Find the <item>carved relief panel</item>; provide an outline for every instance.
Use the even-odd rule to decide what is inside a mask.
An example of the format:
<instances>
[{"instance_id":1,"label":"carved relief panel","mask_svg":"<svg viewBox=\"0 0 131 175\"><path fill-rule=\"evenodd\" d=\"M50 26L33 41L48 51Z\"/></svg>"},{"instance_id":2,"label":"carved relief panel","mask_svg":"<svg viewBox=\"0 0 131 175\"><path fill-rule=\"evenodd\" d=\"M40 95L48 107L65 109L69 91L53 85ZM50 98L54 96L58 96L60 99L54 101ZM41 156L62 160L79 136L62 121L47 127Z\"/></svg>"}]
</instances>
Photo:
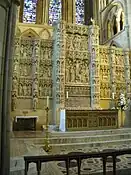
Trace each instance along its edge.
<instances>
[{"instance_id":1,"label":"carved relief panel","mask_svg":"<svg viewBox=\"0 0 131 175\"><path fill-rule=\"evenodd\" d=\"M110 78L111 74L110 64L109 55L109 51L107 47L102 47L101 45L100 52L100 56L99 54L100 58L100 83L101 81L100 86L100 98L103 99L110 98L111 94L111 86L110 88L111 84L110 85L111 81L111 76Z\"/></svg>"},{"instance_id":2,"label":"carved relief panel","mask_svg":"<svg viewBox=\"0 0 131 175\"><path fill-rule=\"evenodd\" d=\"M74 27L73 30L68 33L69 32L69 28L67 32L66 47L66 56L65 69L65 73L66 79L65 77L66 83L66 84L70 83L71 84L81 83L85 84L89 84L89 61L88 44L88 37L87 35L83 35L81 26L79 29ZM78 30L79 34L77 34L76 35L75 30Z\"/></svg>"}]
</instances>

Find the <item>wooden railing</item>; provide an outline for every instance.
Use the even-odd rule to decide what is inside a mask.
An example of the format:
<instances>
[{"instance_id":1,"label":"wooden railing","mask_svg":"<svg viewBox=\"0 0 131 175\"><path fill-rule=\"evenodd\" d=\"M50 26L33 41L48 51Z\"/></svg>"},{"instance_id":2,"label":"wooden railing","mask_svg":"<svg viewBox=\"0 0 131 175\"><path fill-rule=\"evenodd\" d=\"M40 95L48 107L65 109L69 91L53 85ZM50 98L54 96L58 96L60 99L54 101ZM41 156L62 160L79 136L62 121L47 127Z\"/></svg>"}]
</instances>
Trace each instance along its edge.
<instances>
[{"instance_id":1,"label":"wooden railing","mask_svg":"<svg viewBox=\"0 0 131 175\"><path fill-rule=\"evenodd\" d=\"M53 155L35 156L26 156L24 157L25 163L25 175L29 174L28 173L29 164L33 162L34 163L36 163L37 170L37 174L40 175L41 171L41 164L46 162L55 161L65 161L66 165L66 167L67 175L69 175L70 162L71 160L75 160L77 161L78 171L78 175L80 175L81 166L81 162L83 159L96 158L102 158L103 162L103 175L106 175L106 165L107 159L110 155L112 157L113 165L113 175L116 175L116 160L117 156L120 156L126 154L131 154L131 149L124 149L122 150L107 151L101 152L95 153L97 152L83 153L77 153L77 152L61 155Z\"/></svg>"},{"instance_id":2,"label":"wooden railing","mask_svg":"<svg viewBox=\"0 0 131 175\"><path fill-rule=\"evenodd\" d=\"M108 129L118 128L118 111L116 110L66 110L66 126L67 130L83 130L100 129Z\"/></svg>"}]
</instances>

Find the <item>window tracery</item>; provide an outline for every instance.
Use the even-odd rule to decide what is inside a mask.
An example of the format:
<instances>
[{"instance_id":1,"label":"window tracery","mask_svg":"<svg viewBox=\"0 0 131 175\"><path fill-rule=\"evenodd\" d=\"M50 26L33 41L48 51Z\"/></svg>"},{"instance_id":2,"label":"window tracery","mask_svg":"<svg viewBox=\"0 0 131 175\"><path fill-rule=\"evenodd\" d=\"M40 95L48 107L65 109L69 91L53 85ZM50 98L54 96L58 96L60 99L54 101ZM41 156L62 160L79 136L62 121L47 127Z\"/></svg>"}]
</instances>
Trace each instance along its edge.
<instances>
[{"instance_id":1,"label":"window tracery","mask_svg":"<svg viewBox=\"0 0 131 175\"><path fill-rule=\"evenodd\" d=\"M79 24L84 24L84 0L76 0L76 23Z\"/></svg>"},{"instance_id":2,"label":"window tracery","mask_svg":"<svg viewBox=\"0 0 131 175\"><path fill-rule=\"evenodd\" d=\"M105 25L106 31L106 39L109 39L118 33L122 30L123 30L124 26L124 14L123 9L121 5L122 4L117 3L119 4L115 4L108 13L109 14L105 16L106 20L106 27Z\"/></svg>"},{"instance_id":3,"label":"window tracery","mask_svg":"<svg viewBox=\"0 0 131 175\"><path fill-rule=\"evenodd\" d=\"M49 11L49 24L51 25L55 25L53 24L57 23L57 21L61 19L61 13L62 5L61 0L50 0Z\"/></svg>"},{"instance_id":4,"label":"window tracery","mask_svg":"<svg viewBox=\"0 0 131 175\"><path fill-rule=\"evenodd\" d=\"M26 23L35 23L36 21L36 8L37 0L25 0L24 2L23 17L23 22Z\"/></svg>"}]
</instances>

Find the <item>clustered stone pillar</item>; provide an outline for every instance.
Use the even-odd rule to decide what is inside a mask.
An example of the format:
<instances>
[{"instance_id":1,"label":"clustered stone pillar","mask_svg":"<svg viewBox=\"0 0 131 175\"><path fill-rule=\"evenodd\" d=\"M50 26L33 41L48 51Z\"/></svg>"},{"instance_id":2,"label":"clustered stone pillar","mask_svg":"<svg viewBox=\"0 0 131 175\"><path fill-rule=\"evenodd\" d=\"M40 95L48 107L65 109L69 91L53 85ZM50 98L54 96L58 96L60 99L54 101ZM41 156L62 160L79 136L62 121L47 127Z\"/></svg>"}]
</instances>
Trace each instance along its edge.
<instances>
[{"instance_id":1,"label":"clustered stone pillar","mask_svg":"<svg viewBox=\"0 0 131 175\"><path fill-rule=\"evenodd\" d=\"M52 124L56 124L56 110L60 109L65 107L65 63L66 45L66 36L65 32L66 32L65 28L65 24L62 20L56 27L54 33L54 38L53 61L53 119Z\"/></svg>"},{"instance_id":2,"label":"clustered stone pillar","mask_svg":"<svg viewBox=\"0 0 131 175\"><path fill-rule=\"evenodd\" d=\"M112 99L116 98L114 97L116 93L116 71L115 56L115 47L110 47L110 52L109 50L110 56L110 60L111 66L110 64L111 69L111 73L110 78L111 76L111 82L110 82L112 86L111 93L112 91L111 97ZM116 105L114 104L113 104L111 105Z\"/></svg>"},{"instance_id":3,"label":"clustered stone pillar","mask_svg":"<svg viewBox=\"0 0 131 175\"><path fill-rule=\"evenodd\" d=\"M91 92L91 108L94 109L99 109L100 107L100 76L99 78L100 72L100 68L99 51L99 27L93 23L93 25L89 26L89 51L91 55L90 56L90 76Z\"/></svg>"},{"instance_id":4,"label":"clustered stone pillar","mask_svg":"<svg viewBox=\"0 0 131 175\"><path fill-rule=\"evenodd\" d=\"M38 100L38 71L39 73L38 69L39 65L38 67L39 62L40 48L40 41L38 40L32 40L33 52L32 59L33 79L33 88L32 86L33 99L32 103L33 105L32 107L35 112L37 110Z\"/></svg>"},{"instance_id":5,"label":"clustered stone pillar","mask_svg":"<svg viewBox=\"0 0 131 175\"><path fill-rule=\"evenodd\" d=\"M130 95L130 69L129 56L129 50L125 50L124 52L124 56L125 60L124 58L125 64L125 72L126 82L126 86L127 98L131 98Z\"/></svg>"},{"instance_id":6,"label":"clustered stone pillar","mask_svg":"<svg viewBox=\"0 0 131 175\"><path fill-rule=\"evenodd\" d=\"M18 91L18 82L19 72L18 74L19 65L20 53L19 55L20 51L20 39L18 38L16 38L14 44L14 59L12 76L13 77L12 82L12 101L11 108L12 106L12 111L15 111L17 107L17 103Z\"/></svg>"},{"instance_id":7,"label":"clustered stone pillar","mask_svg":"<svg viewBox=\"0 0 131 175\"><path fill-rule=\"evenodd\" d=\"M10 160L10 118L11 102L11 91L12 71L12 58L13 48L12 48L14 37L16 19L17 5L19 5L19 1L17 0L0 0L0 50L0 174L3 175L9 175L10 168L9 164Z\"/></svg>"}]
</instances>

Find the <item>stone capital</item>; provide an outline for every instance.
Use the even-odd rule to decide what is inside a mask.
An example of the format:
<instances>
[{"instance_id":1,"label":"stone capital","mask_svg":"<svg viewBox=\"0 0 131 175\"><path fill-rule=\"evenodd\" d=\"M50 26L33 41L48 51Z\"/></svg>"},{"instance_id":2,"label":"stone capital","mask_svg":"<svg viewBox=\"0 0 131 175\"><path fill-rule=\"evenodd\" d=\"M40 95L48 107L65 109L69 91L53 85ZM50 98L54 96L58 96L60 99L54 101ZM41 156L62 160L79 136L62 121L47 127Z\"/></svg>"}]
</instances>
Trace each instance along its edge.
<instances>
[{"instance_id":1,"label":"stone capital","mask_svg":"<svg viewBox=\"0 0 131 175\"><path fill-rule=\"evenodd\" d=\"M7 8L11 5L12 2L18 6L20 5L20 0L0 0L0 6L4 6L2 7Z\"/></svg>"}]
</instances>

